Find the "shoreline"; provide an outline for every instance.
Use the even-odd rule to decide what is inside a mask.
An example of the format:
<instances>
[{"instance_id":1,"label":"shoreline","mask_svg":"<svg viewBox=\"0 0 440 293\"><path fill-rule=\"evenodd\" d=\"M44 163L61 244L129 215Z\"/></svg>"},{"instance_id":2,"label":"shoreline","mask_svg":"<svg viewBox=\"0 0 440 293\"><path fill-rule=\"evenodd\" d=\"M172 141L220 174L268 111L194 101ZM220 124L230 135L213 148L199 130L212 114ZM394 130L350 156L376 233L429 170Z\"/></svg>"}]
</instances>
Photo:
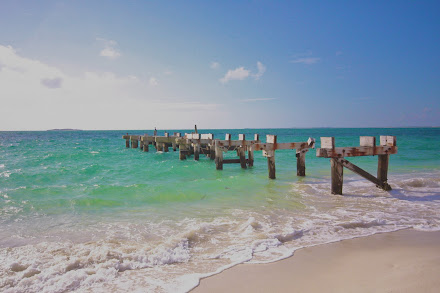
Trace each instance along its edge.
<instances>
[{"instance_id":1,"label":"shoreline","mask_svg":"<svg viewBox=\"0 0 440 293\"><path fill-rule=\"evenodd\" d=\"M286 292L437 292L440 285L440 279L437 274L440 269L440 231L430 232L424 232L411 229L406 229L393 232L382 233L299 249L291 256L285 259L271 263L263 264L240 264L215 275L201 279L199 285L189 292Z\"/></svg>"}]
</instances>

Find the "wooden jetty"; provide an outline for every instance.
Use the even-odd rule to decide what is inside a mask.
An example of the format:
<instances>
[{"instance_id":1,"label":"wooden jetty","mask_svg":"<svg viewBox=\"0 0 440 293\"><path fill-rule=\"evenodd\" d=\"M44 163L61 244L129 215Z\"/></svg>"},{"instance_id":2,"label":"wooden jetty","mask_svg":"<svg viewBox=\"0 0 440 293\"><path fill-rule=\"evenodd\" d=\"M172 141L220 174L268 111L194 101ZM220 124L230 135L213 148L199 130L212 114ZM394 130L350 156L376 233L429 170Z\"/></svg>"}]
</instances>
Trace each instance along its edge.
<instances>
[{"instance_id":1,"label":"wooden jetty","mask_svg":"<svg viewBox=\"0 0 440 293\"><path fill-rule=\"evenodd\" d=\"M275 150L281 150L296 149L297 167L297 176L305 176L305 155L308 150L315 147L315 141L312 137L306 142L277 143L277 135L266 135L266 143L261 142L258 134L255 134L253 140L245 140L245 134L239 134L238 140L231 140L231 134L226 134L224 140L214 139L214 134L187 133L182 137L180 133L175 133L171 137L166 131L163 136L158 136L156 129L153 137L146 134L142 136L136 135L125 135L121 137L126 140L126 147L139 148L146 152L149 152L149 145L153 145L159 151L167 152L171 145L174 151L179 150L179 159L184 160L191 155L194 155L194 160L199 160L200 154L204 154L212 160L215 160L216 170L222 170L224 164L240 164L241 168L245 169L254 165L254 151L262 151L263 156L267 157L269 179L276 179L275 162ZM224 159L222 154L229 151L236 151L238 159Z\"/></svg>"},{"instance_id":2,"label":"wooden jetty","mask_svg":"<svg viewBox=\"0 0 440 293\"><path fill-rule=\"evenodd\" d=\"M275 151L285 149L296 149L297 165L297 176L305 176L305 154L310 148L314 148L315 141L312 137L306 142L277 143L277 135L266 135L266 143L261 143L259 139L259 135L255 133L254 140L247 141L244 134L240 134L238 140L231 140L231 134L226 134L225 140L215 140L215 154L216 170L222 170L225 163L240 163L242 168L246 168L246 165L253 166L254 158L254 151L263 151L263 156L267 157L269 177L271 179L276 179L275 170ZM239 157L237 160L223 160L223 152L227 152L229 150L236 150ZM244 156L248 153L248 159Z\"/></svg>"},{"instance_id":3,"label":"wooden jetty","mask_svg":"<svg viewBox=\"0 0 440 293\"><path fill-rule=\"evenodd\" d=\"M392 189L387 182L388 167L389 161L389 155L397 153L396 138L395 136L380 136L380 145L376 147L376 138L373 136L360 136L360 147L335 147L335 141L334 137L321 137L321 148L316 149L316 156L319 157L330 158L331 166L331 190L332 194L337 194L342 195L343 177L343 169L344 167L372 182L378 187L388 191ZM376 155L378 156L378 160L377 177L374 176L349 161L344 157L372 156Z\"/></svg>"},{"instance_id":4,"label":"wooden jetty","mask_svg":"<svg viewBox=\"0 0 440 293\"><path fill-rule=\"evenodd\" d=\"M315 149L315 139L311 138L303 142L288 142L278 143L276 135L266 135L266 142L261 142L259 134L255 134L252 140L247 140L244 133L239 135L237 140L232 140L231 134L226 134L224 140L215 139L212 133L200 134L195 126L195 133L186 133L183 137L180 132L170 135L166 131L163 136L158 136L156 128L153 137L147 134L141 135L125 135L121 137L126 140L126 147L139 148L145 152L149 152L149 145L154 146L157 151L168 152L170 147L175 151L179 150L179 159L184 160L194 154L194 160L199 160L201 154L215 161L216 170L223 170L223 164L240 164L241 168L245 169L254 165L254 151L262 151L263 156L267 158L268 176L271 180L276 178L275 155L276 150L296 150L297 168L297 176L305 176L305 156L309 149ZM376 146L376 138L372 136L360 136L360 147L335 147L335 137L321 137L321 147L316 150L316 157L330 158L331 168L331 193L342 195L343 177L343 171L344 167L372 182L378 187L387 191L392 190L388 182L388 172L389 156L397 153L396 136L380 136L380 145ZM347 160L346 157L370 156L378 155L377 177L369 173ZM236 152L238 158L223 158L224 154L231 151Z\"/></svg>"}]
</instances>

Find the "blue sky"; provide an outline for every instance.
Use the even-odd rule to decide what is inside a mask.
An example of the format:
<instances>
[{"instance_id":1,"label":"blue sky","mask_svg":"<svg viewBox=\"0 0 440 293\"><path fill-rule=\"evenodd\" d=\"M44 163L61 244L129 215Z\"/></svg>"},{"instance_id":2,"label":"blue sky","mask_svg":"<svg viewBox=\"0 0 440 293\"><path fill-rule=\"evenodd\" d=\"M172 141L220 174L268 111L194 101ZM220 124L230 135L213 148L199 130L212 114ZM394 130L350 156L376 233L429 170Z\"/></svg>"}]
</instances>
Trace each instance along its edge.
<instances>
[{"instance_id":1,"label":"blue sky","mask_svg":"<svg viewBox=\"0 0 440 293\"><path fill-rule=\"evenodd\" d=\"M192 128L195 123L201 128L346 127L440 126L440 1L158 1L13 1L1 0L0 8L0 130L35 130L55 128L111 129Z\"/></svg>"}]
</instances>

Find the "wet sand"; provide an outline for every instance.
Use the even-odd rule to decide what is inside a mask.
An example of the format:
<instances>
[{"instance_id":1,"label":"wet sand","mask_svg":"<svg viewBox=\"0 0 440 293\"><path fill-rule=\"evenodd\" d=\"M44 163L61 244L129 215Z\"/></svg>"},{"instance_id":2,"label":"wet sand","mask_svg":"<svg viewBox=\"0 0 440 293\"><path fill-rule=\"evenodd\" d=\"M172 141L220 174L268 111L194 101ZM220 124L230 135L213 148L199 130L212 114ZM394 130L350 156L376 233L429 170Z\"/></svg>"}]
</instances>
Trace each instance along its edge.
<instances>
[{"instance_id":1,"label":"wet sand","mask_svg":"<svg viewBox=\"0 0 440 293\"><path fill-rule=\"evenodd\" d=\"M301 249L296 251L292 257L271 264L241 264L216 275L201 280L200 285L190 292L198 293L204 292L340 292L440 292L440 232L422 232L408 229L395 232L379 234L367 237L353 239Z\"/></svg>"}]
</instances>

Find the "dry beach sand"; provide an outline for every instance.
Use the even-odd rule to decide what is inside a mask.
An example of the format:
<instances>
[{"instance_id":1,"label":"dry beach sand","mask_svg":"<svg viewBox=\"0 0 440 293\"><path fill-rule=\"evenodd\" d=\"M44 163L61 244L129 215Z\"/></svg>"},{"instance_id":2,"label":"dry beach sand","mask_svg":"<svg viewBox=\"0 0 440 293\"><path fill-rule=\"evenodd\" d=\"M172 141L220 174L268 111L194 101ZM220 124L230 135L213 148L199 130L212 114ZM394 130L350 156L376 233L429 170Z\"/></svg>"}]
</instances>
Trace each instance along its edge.
<instances>
[{"instance_id":1,"label":"dry beach sand","mask_svg":"<svg viewBox=\"0 0 440 293\"><path fill-rule=\"evenodd\" d=\"M193 290L194 293L205 292L418 292L440 292L440 232L422 232L409 229L395 232L379 234L367 237L353 239L301 249L296 251L292 257L278 262L267 264L244 264L236 266L217 275L201 280L200 285Z\"/></svg>"}]
</instances>

